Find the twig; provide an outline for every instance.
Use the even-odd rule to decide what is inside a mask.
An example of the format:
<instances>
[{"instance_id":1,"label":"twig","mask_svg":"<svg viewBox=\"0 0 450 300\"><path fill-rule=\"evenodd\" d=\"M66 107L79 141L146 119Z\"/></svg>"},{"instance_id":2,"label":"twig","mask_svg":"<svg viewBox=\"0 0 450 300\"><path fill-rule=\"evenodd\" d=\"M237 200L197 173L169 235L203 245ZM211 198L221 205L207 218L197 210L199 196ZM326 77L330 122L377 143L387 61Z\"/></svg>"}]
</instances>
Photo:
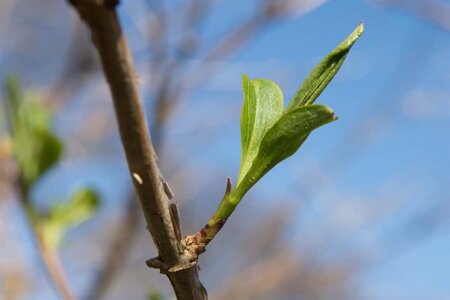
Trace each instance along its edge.
<instances>
[{"instance_id":1,"label":"twig","mask_svg":"<svg viewBox=\"0 0 450 300\"><path fill-rule=\"evenodd\" d=\"M115 9L119 1L79 0L70 0L70 2L78 12L80 16L88 25L92 35L92 40L98 51L104 72L110 88L116 113L116 117L130 172L150 233L159 252L160 271L168 276L174 289L178 299L207 299L206 292L198 278L198 267L191 262L188 253L180 251L181 246L176 237L169 212L169 199L165 192L147 126L134 78L134 71L126 40L123 34Z\"/></svg>"},{"instance_id":2,"label":"twig","mask_svg":"<svg viewBox=\"0 0 450 300\"><path fill-rule=\"evenodd\" d=\"M37 227L30 212L27 194L19 179L16 184L16 189L20 197L19 199L20 205L26 217L30 227L32 236L37 246L40 258L52 284L64 300L73 300L77 299L72 292L65 276L58 256L56 250L47 244L42 234Z\"/></svg>"},{"instance_id":3,"label":"twig","mask_svg":"<svg viewBox=\"0 0 450 300\"><path fill-rule=\"evenodd\" d=\"M136 202L136 195L132 190L126 200L126 209L123 220L119 225L118 233L108 248L103 264L99 269L99 273L87 294L87 299L101 299L124 264L137 232L139 225L137 217L140 209ZM155 101L155 109L152 113L153 117L153 125L151 128L153 136L153 145L156 153L161 154L161 150L164 138L163 127L171 110L165 103L167 98L164 93L166 87L170 81L169 70L173 67L169 66L166 70L161 70L162 66L167 59L166 56L169 52L167 48L167 24L168 22L164 5L161 1L148 1L148 4L155 14L158 21L156 38L150 39L155 52L153 59L154 62L153 67L152 74L164 73L167 78L160 80L158 92ZM192 17L194 2L191 2L189 18L190 22L186 22L186 27L190 28L191 24L198 15ZM177 239L180 240L179 233L175 225ZM170 73L171 77L174 74ZM195 2L198 6L199 3Z\"/></svg>"},{"instance_id":4,"label":"twig","mask_svg":"<svg viewBox=\"0 0 450 300\"><path fill-rule=\"evenodd\" d=\"M74 300L76 299L74 295L70 289L69 285L65 276L59 259L57 254L55 250L48 246L40 233L36 231L36 230L32 224L33 228L33 233L42 259L45 267L55 287L60 293L64 300Z\"/></svg>"},{"instance_id":5,"label":"twig","mask_svg":"<svg viewBox=\"0 0 450 300\"><path fill-rule=\"evenodd\" d=\"M186 57L192 56L198 50L199 42L193 38L194 34L194 28L199 25L204 18L211 4L209 0L194 0L186 4L186 18L183 23L181 35L174 47L174 56L171 60L167 57L155 56L153 60L154 69L150 73L155 74L160 73L159 80L159 85L155 94L154 109L155 112L153 120L152 129L156 134L155 145L160 145L163 138L163 125L170 115L176 103L180 99L178 94L175 98L170 91L171 87L176 84L176 79L187 62ZM163 19L163 25L167 26L167 20ZM169 32L166 28L164 32ZM162 65L166 67L162 70ZM167 48L165 52L169 52Z\"/></svg>"},{"instance_id":6,"label":"twig","mask_svg":"<svg viewBox=\"0 0 450 300\"><path fill-rule=\"evenodd\" d=\"M13 185L18 196L17 199L24 214L29 224L32 237L37 246L40 258L51 282L64 300L75 300L76 298L72 292L66 278L65 278L63 270L55 248L54 248L46 242L45 238L36 221L36 216L31 203L30 204L29 187L25 185L25 181L22 174L19 170L13 177ZM12 116L12 113L7 104L5 110L9 112L6 114L7 124L12 135L14 135Z\"/></svg>"},{"instance_id":7,"label":"twig","mask_svg":"<svg viewBox=\"0 0 450 300\"><path fill-rule=\"evenodd\" d=\"M192 89L197 88L199 83L202 83L212 77L213 73L216 73L226 63L218 63L207 69L201 67L212 62L217 62L236 53L240 50L259 34L269 25L289 15L294 11L297 11L296 17L301 16L323 5L328 0L302 1L284 1L266 0L265 3L244 21L231 30L226 34L220 36L225 36L218 44L207 50L199 66L194 70L190 70L188 74L184 74L174 85L171 92L167 95L168 101L174 101L179 98L182 92L186 95L184 88L189 87Z\"/></svg>"},{"instance_id":8,"label":"twig","mask_svg":"<svg viewBox=\"0 0 450 300\"><path fill-rule=\"evenodd\" d=\"M75 300L76 298L73 293L65 276L58 256L56 250L47 244L41 232L36 225L36 223L32 214L29 201L29 196L23 182L21 175L19 173L15 184L17 193L19 197L20 206L28 221L31 231L32 236L37 246L40 258L52 284L64 300Z\"/></svg>"}]
</instances>

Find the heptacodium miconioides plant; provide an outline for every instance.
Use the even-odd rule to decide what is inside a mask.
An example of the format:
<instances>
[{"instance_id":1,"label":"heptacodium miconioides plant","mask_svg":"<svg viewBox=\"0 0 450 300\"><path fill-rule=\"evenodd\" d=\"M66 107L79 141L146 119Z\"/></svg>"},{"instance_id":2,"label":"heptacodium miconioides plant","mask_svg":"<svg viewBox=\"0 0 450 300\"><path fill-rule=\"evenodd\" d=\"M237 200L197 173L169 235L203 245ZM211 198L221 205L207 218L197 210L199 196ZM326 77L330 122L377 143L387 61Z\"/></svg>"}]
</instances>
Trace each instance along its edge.
<instances>
[{"instance_id":1,"label":"heptacodium miconioides plant","mask_svg":"<svg viewBox=\"0 0 450 300\"><path fill-rule=\"evenodd\" d=\"M205 226L193 236L188 236L185 241L187 247L197 254L203 252L207 244L212 240L222 227L248 190L276 165L296 152L314 129L337 119L333 111L325 105L313 104L318 97L337 73L351 48L363 32L364 26L362 22L349 36L325 57L312 71L293 97L286 109L284 109L283 93L277 84L272 81L264 79L258 79L252 80L244 75L242 80L243 86L244 101L241 118L241 158L239 174L235 187L233 188L229 177L224 197L216 211Z\"/></svg>"}]
</instances>

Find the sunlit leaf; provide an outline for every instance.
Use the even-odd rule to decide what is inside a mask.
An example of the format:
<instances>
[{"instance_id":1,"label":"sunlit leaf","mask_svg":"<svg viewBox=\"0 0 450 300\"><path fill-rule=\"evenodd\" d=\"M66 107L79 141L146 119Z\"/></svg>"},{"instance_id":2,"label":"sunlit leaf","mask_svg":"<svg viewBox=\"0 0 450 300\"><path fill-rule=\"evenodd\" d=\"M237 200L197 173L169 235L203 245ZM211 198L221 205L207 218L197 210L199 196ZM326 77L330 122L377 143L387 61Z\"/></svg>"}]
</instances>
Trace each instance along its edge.
<instances>
[{"instance_id":1,"label":"sunlit leaf","mask_svg":"<svg viewBox=\"0 0 450 300\"><path fill-rule=\"evenodd\" d=\"M296 152L310 133L317 128L336 119L335 115L331 109L322 105L309 105L297 108L284 114L264 136L260 144L259 151L253 162L253 163L246 176L231 194L233 201L238 202L249 189L265 174L276 165Z\"/></svg>"},{"instance_id":2,"label":"sunlit leaf","mask_svg":"<svg viewBox=\"0 0 450 300\"><path fill-rule=\"evenodd\" d=\"M296 152L308 137L313 130L336 119L332 110L326 106L313 104L316 99L326 87L336 74L343 63L350 49L364 31L362 22L354 31L316 66L298 90L285 111L281 113L283 103L281 91L272 94L267 92L265 100L261 103L255 83L244 76L243 80L245 97L241 120L241 130L242 152L240 170L236 186L230 193L231 181L227 180L227 190L218 208L200 233L206 241L212 240L239 203L248 190L276 165ZM263 116L258 116L258 109L269 112L271 117ZM267 103L274 103L277 109L268 109Z\"/></svg>"},{"instance_id":3,"label":"sunlit leaf","mask_svg":"<svg viewBox=\"0 0 450 300\"><path fill-rule=\"evenodd\" d=\"M264 135L281 116L283 112L283 95L281 89L273 81L262 79L251 80L244 75L242 81L243 85L244 101L241 118L241 144L242 148L240 170L237 182L238 183L244 178L254 159L258 151L259 145Z\"/></svg>"}]
</instances>

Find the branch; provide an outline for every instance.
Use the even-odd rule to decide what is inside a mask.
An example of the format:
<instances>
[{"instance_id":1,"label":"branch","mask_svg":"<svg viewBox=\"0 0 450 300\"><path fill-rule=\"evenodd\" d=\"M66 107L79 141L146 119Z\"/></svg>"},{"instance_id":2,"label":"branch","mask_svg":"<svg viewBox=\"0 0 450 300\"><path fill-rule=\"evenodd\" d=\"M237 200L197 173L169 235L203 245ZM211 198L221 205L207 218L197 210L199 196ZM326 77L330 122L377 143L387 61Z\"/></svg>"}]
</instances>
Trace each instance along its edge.
<instances>
[{"instance_id":1,"label":"branch","mask_svg":"<svg viewBox=\"0 0 450 300\"><path fill-rule=\"evenodd\" d=\"M11 182L13 185L17 194L17 199L29 225L32 238L36 244L38 255L48 276L51 283L60 295L61 299L68 300L74 300L76 299L64 274L62 266L56 248L49 244L44 235L39 225L40 215L33 207L32 203L30 202L29 187L25 183L25 178L21 168L18 165L17 170L17 174L11 177L15 178ZM11 136L14 136L16 132L14 128L15 118L12 111L11 104L14 100L9 99L5 100L6 122ZM4 150L3 149L5 157L12 156L12 151ZM10 90L7 93L10 99L14 93ZM17 151L16 153L16 160L18 161ZM7 89L11 88L7 83ZM0 152L0 163L2 157ZM1 184L0 186L0 193L1 191Z\"/></svg>"},{"instance_id":2,"label":"branch","mask_svg":"<svg viewBox=\"0 0 450 300\"><path fill-rule=\"evenodd\" d=\"M151 127L153 138L153 144L155 151L158 155L159 161L161 164L161 150L164 139L164 133L163 126L172 110L173 103L168 105L168 100L167 93L172 81L172 77L176 74L175 70L180 68L184 62L181 54L189 51L183 48L189 38L194 26L198 24L203 17L210 4L210 0L198 0L185 3L188 16L184 23L182 36L179 40L175 60L175 64L171 62L167 68L161 69L167 60L167 56L170 52L167 48L168 33L167 30L167 18L163 1L148 1L148 5L156 16L157 24L150 24L152 33L150 38L150 42L154 49L152 74L161 74L162 80L158 77L159 86L154 103L155 108L152 112L153 125ZM139 224L137 216L140 212L140 208L136 202L136 195L132 189L126 200L127 204L123 219L118 228L116 236L108 248L97 276L87 294L86 299L101 299L103 295L107 292L115 277L122 268L132 245L135 239ZM188 46L190 51L194 51L196 47L197 43L192 43Z\"/></svg>"},{"instance_id":3,"label":"branch","mask_svg":"<svg viewBox=\"0 0 450 300\"><path fill-rule=\"evenodd\" d=\"M176 236L169 211L169 197L166 193L165 188L166 184L162 178L151 141L134 78L134 70L126 41L124 36L115 10L118 0L69 0L90 29L93 42L96 47L100 57L103 69L111 91L119 129L133 183L139 198L150 233L159 252L159 257L150 260L149 266L158 268L169 277L178 299L206 299L207 295L198 278L198 269L195 261L191 261L190 256Z\"/></svg>"},{"instance_id":4,"label":"branch","mask_svg":"<svg viewBox=\"0 0 450 300\"><path fill-rule=\"evenodd\" d=\"M41 233L37 231L31 220L29 220L32 231L37 244L40 255L46 269L55 287L59 292L64 300L74 300L76 299L74 295L71 290L63 271L60 260L56 251L47 245Z\"/></svg>"}]
</instances>

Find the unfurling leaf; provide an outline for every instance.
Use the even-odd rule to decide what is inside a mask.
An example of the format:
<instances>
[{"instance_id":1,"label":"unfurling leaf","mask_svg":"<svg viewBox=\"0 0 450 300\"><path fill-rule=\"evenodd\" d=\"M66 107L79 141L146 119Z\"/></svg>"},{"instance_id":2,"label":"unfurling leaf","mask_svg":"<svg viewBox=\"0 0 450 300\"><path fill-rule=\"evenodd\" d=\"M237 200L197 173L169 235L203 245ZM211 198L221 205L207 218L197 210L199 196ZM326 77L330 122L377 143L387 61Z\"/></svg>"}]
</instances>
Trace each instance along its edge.
<instances>
[{"instance_id":1,"label":"unfurling leaf","mask_svg":"<svg viewBox=\"0 0 450 300\"><path fill-rule=\"evenodd\" d=\"M283 95L281 89L273 81L262 79L251 80L243 74L242 82L243 86L244 100L241 117L241 148L242 148L240 169L237 184L243 179L251 166L253 160L257 153L261 141L264 135L281 116L283 112Z\"/></svg>"},{"instance_id":2,"label":"unfurling leaf","mask_svg":"<svg viewBox=\"0 0 450 300\"><path fill-rule=\"evenodd\" d=\"M363 23L361 23L352 33L323 59L308 76L294 96L287 109L289 111L301 106L312 104L334 77L345 60L347 55L351 48L362 34L364 29Z\"/></svg>"},{"instance_id":3,"label":"unfurling leaf","mask_svg":"<svg viewBox=\"0 0 450 300\"><path fill-rule=\"evenodd\" d=\"M276 165L296 152L310 133L315 129L336 119L333 111L329 108L323 105L307 105L295 109L284 114L264 136L260 144L258 153L254 160L252 165L244 179L237 185L235 190L231 193L232 201L239 201L248 190L265 174Z\"/></svg>"},{"instance_id":4,"label":"unfurling leaf","mask_svg":"<svg viewBox=\"0 0 450 300\"><path fill-rule=\"evenodd\" d=\"M243 75L244 102L241 119L241 139L242 149L240 169L236 186L231 192L229 191L231 184L229 180L226 192L220 204L206 225L195 235L206 244L210 242L219 231L248 190L270 170L279 163L295 153L313 130L336 119L336 117L331 109L322 105L313 105L313 103L333 78L343 63L350 49L363 32L362 22L351 34L316 66L295 94L287 109L283 113L283 94L277 85L271 81L259 79L251 81Z\"/></svg>"}]
</instances>

